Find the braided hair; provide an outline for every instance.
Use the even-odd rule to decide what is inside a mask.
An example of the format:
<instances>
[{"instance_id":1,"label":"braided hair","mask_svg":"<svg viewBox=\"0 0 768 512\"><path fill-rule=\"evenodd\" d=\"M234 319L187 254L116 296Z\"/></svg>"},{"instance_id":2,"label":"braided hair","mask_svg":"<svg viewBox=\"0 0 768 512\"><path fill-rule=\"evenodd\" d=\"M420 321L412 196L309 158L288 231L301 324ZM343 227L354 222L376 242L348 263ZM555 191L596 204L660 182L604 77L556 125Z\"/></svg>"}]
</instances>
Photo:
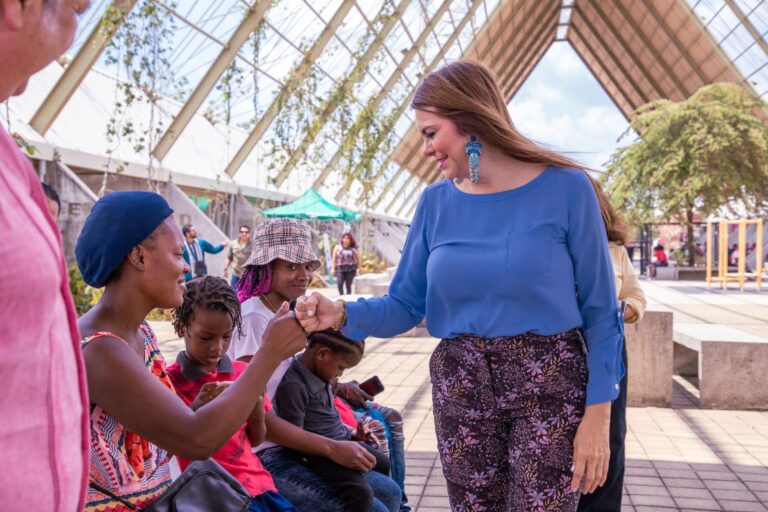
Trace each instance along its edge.
<instances>
[{"instance_id":1,"label":"braided hair","mask_svg":"<svg viewBox=\"0 0 768 512\"><path fill-rule=\"evenodd\" d=\"M352 340L343 336L340 332L330 329L311 333L308 337L308 348L311 349L316 346L322 346L327 347L332 353L351 354L357 354L362 358L365 347L365 342Z\"/></svg>"},{"instance_id":2,"label":"braided hair","mask_svg":"<svg viewBox=\"0 0 768 512\"><path fill-rule=\"evenodd\" d=\"M182 337L185 329L194 319L194 312L196 306L209 310L226 312L230 318L235 332L241 333L241 312L240 305L234 292L227 282L222 278L210 276L205 276L187 282L182 305L173 310L173 326L177 335Z\"/></svg>"},{"instance_id":3,"label":"braided hair","mask_svg":"<svg viewBox=\"0 0 768 512\"><path fill-rule=\"evenodd\" d=\"M236 285L237 298L241 303L255 296L260 296L265 295L271 291L273 275L273 261L264 265L247 265Z\"/></svg>"}]
</instances>

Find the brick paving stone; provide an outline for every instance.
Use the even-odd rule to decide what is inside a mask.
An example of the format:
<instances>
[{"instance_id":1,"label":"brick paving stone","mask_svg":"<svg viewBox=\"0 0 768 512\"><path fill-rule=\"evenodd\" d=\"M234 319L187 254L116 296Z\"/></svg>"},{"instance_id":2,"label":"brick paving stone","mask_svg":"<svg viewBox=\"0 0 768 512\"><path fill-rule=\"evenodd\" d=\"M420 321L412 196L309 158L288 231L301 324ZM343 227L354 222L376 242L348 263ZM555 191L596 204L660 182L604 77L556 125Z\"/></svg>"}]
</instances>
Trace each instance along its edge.
<instances>
[{"instance_id":1,"label":"brick paving stone","mask_svg":"<svg viewBox=\"0 0 768 512\"><path fill-rule=\"evenodd\" d=\"M742 490L746 491L747 489L743 483L736 481L710 480L704 479L703 480L707 488L711 490L719 489L724 490Z\"/></svg>"},{"instance_id":2,"label":"brick paving stone","mask_svg":"<svg viewBox=\"0 0 768 512\"><path fill-rule=\"evenodd\" d=\"M449 501L447 496L423 496L420 502L419 507L450 507Z\"/></svg>"},{"instance_id":3,"label":"brick paving stone","mask_svg":"<svg viewBox=\"0 0 768 512\"><path fill-rule=\"evenodd\" d=\"M725 511L732 512L764 512L767 510L764 505L756 502L730 501L721 501L720 503Z\"/></svg>"},{"instance_id":4,"label":"brick paving stone","mask_svg":"<svg viewBox=\"0 0 768 512\"><path fill-rule=\"evenodd\" d=\"M671 487L666 487L669 493L674 499L681 498L688 498L709 499L713 498L712 494L708 490L701 488L672 487Z\"/></svg>"},{"instance_id":5,"label":"brick paving stone","mask_svg":"<svg viewBox=\"0 0 768 512\"><path fill-rule=\"evenodd\" d=\"M640 495L651 496L669 496L667 489L663 486L636 485L630 484L625 485L625 488L628 494L633 497Z\"/></svg>"},{"instance_id":6,"label":"brick paving stone","mask_svg":"<svg viewBox=\"0 0 768 512\"><path fill-rule=\"evenodd\" d=\"M748 488L753 491L768 491L768 482L759 482L747 481L745 482Z\"/></svg>"},{"instance_id":7,"label":"brick paving stone","mask_svg":"<svg viewBox=\"0 0 768 512\"><path fill-rule=\"evenodd\" d=\"M704 510L714 510L718 511L723 510L719 503L713 499L689 498L675 498L675 501L678 507L685 509Z\"/></svg>"},{"instance_id":8,"label":"brick paving stone","mask_svg":"<svg viewBox=\"0 0 768 512\"><path fill-rule=\"evenodd\" d=\"M757 497L751 492L747 490L739 490L717 489L711 489L710 491L715 498L719 500L748 501L758 501Z\"/></svg>"},{"instance_id":9,"label":"brick paving stone","mask_svg":"<svg viewBox=\"0 0 768 512\"><path fill-rule=\"evenodd\" d=\"M712 480L727 480L734 481L738 480L738 476L729 471L697 471L698 476L703 479Z\"/></svg>"},{"instance_id":10,"label":"brick paving stone","mask_svg":"<svg viewBox=\"0 0 768 512\"><path fill-rule=\"evenodd\" d=\"M703 482L697 478L695 479L664 478L664 483L668 486L689 488L702 489L706 488Z\"/></svg>"},{"instance_id":11,"label":"brick paving stone","mask_svg":"<svg viewBox=\"0 0 768 512\"><path fill-rule=\"evenodd\" d=\"M631 485L654 486L663 487L662 479L658 477L638 476L628 476L624 478L627 485Z\"/></svg>"},{"instance_id":12,"label":"brick paving stone","mask_svg":"<svg viewBox=\"0 0 768 512\"><path fill-rule=\"evenodd\" d=\"M632 502L636 507L647 505L647 506L668 507L675 507L675 503L671 497L667 496L653 496L635 495L631 495Z\"/></svg>"}]
</instances>

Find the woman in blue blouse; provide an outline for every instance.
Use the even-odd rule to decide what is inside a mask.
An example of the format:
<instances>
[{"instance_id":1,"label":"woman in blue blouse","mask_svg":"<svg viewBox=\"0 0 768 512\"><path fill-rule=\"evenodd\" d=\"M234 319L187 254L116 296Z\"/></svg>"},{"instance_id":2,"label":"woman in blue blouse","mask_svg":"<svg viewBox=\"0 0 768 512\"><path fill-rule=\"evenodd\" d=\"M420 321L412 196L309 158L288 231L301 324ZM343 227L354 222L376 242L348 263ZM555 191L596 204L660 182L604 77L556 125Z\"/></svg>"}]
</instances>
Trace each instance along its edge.
<instances>
[{"instance_id":1,"label":"woman in blue blouse","mask_svg":"<svg viewBox=\"0 0 768 512\"><path fill-rule=\"evenodd\" d=\"M569 159L539 147L515 130L496 81L486 67L462 60L428 75L417 90L412 104L424 142L424 156L431 157L447 179L429 186L420 198L400 262L387 296L354 302L333 302L315 293L297 306L297 316L308 332L334 326L353 339L367 336L390 337L411 328L425 316L430 334L442 338L430 361L437 440L453 510L542 510L575 511L580 493L592 493L606 478L609 453L608 432L611 402L618 394L623 368L621 360L622 320L616 304L611 260L598 202L587 174Z\"/></svg>"}]
</instances>

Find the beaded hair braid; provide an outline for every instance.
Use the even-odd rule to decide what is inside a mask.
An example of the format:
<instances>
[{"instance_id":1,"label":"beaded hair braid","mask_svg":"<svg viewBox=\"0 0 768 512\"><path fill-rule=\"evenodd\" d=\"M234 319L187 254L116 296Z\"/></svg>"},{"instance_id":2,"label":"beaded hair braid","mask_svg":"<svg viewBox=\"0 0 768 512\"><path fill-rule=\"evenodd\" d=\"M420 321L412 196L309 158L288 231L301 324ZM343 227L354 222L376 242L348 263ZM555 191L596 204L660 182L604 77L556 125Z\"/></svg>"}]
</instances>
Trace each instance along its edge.
<instances>
[{"instance_id":1,"label":"beaded hair braid","mask_svg":"<svg viewBox=\"0 0 768 512\"><path fill-rule=\"evenodd\" d=\"M182 305L173 310L173 326L177 336L183 337L184 329L194 318L195 307L216 311L221 311L227 313L231 320L235 332L241 333L241 313L240 304L233 290L225 280L219 277L205 276L187 282Z\"/></svg>"},{"instance_id":2,"label":"beaded hair braid","mask_svg":"<svg viewBox=\"0 0 768 512\"><path fill-rule=\"evenodd\" d=\"M237 298L241 303L244 302L252 297L265 295L271 291L272 278L273 276L272 267L273 263L271 262L265 265L250 265L246 267L236 286Z\"/></svg>"}]
</instances>

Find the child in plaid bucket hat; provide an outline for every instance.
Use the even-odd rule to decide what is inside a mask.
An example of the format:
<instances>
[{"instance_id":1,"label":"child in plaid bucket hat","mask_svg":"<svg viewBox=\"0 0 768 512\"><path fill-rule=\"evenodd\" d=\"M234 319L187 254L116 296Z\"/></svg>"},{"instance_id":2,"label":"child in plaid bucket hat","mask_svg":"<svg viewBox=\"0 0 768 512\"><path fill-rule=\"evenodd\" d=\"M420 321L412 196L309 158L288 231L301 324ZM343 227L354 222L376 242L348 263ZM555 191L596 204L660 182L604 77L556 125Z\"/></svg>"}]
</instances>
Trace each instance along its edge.
<instances>
[{"instance_id":1,"label":"child in plaid bucket hat","mask_svg":"<svg viewBox=\"0 0 768 512\"><path fill-rule=\"evenodd\" d=\"M237 295L241 303L253 297L261 297L269 294L272 289L272 282L276 265L283 263L306 266L305 271L310 274L319 268L320 262L312 246L312 236L311 229L305 224L297 220L289 218L272 218L264 221L256 228L253 238L251 255L244 266L244 272L237 286ZM289 300L293 298L280 296L275 298ZM282 301L274 305L278 308Z\"/></svg>"},{"instance_id":2,"label":"child in plaid bucket hat","mask_svg":"<svg viewBox=\"0 0 768 512\"><path fill-rule=\"evenodd\" d=\"M305 295L313 274L321 264L311 244L311 229L298 220L283 218L267 219L254 230L252 253L236 286L237 296L241 303L242 329L234 334L228 352L229 359L247 362L259 351L264 331L269 320L283 303ZM284 440L281 447L267 441L255 448L264 467L270 472L279 491L290 501L310 507L321 504L316 502L307 503L307 495L295 488L293 482L300 481L312 496L335 496L330 508L342 510L345 500L334 494L332 488L309 469L297 463L289 450L306 451L308 446L317 447L317 451L309 454L320 456L330 451L343 456L344 460L362 464L359 459L369 460L368 470L376 462L374 457L354 442L334 440L313 434L282 421L274 414L268 413L265 419L268 432ZM388 510L398 510L394 503L402 494L402 490L395 481L379 473L372 475L367 476L376 500L386 500ZM294 358L287 358L276 367L266 386L266 395L272 398ZM399 432L402 437L402 417L399 417ZM348 382L344 390L354 390ZM353 492L364 491L363 486ZM390 428L396 429L397 425L390 424Z\"/></svg>"}]
</instances>

